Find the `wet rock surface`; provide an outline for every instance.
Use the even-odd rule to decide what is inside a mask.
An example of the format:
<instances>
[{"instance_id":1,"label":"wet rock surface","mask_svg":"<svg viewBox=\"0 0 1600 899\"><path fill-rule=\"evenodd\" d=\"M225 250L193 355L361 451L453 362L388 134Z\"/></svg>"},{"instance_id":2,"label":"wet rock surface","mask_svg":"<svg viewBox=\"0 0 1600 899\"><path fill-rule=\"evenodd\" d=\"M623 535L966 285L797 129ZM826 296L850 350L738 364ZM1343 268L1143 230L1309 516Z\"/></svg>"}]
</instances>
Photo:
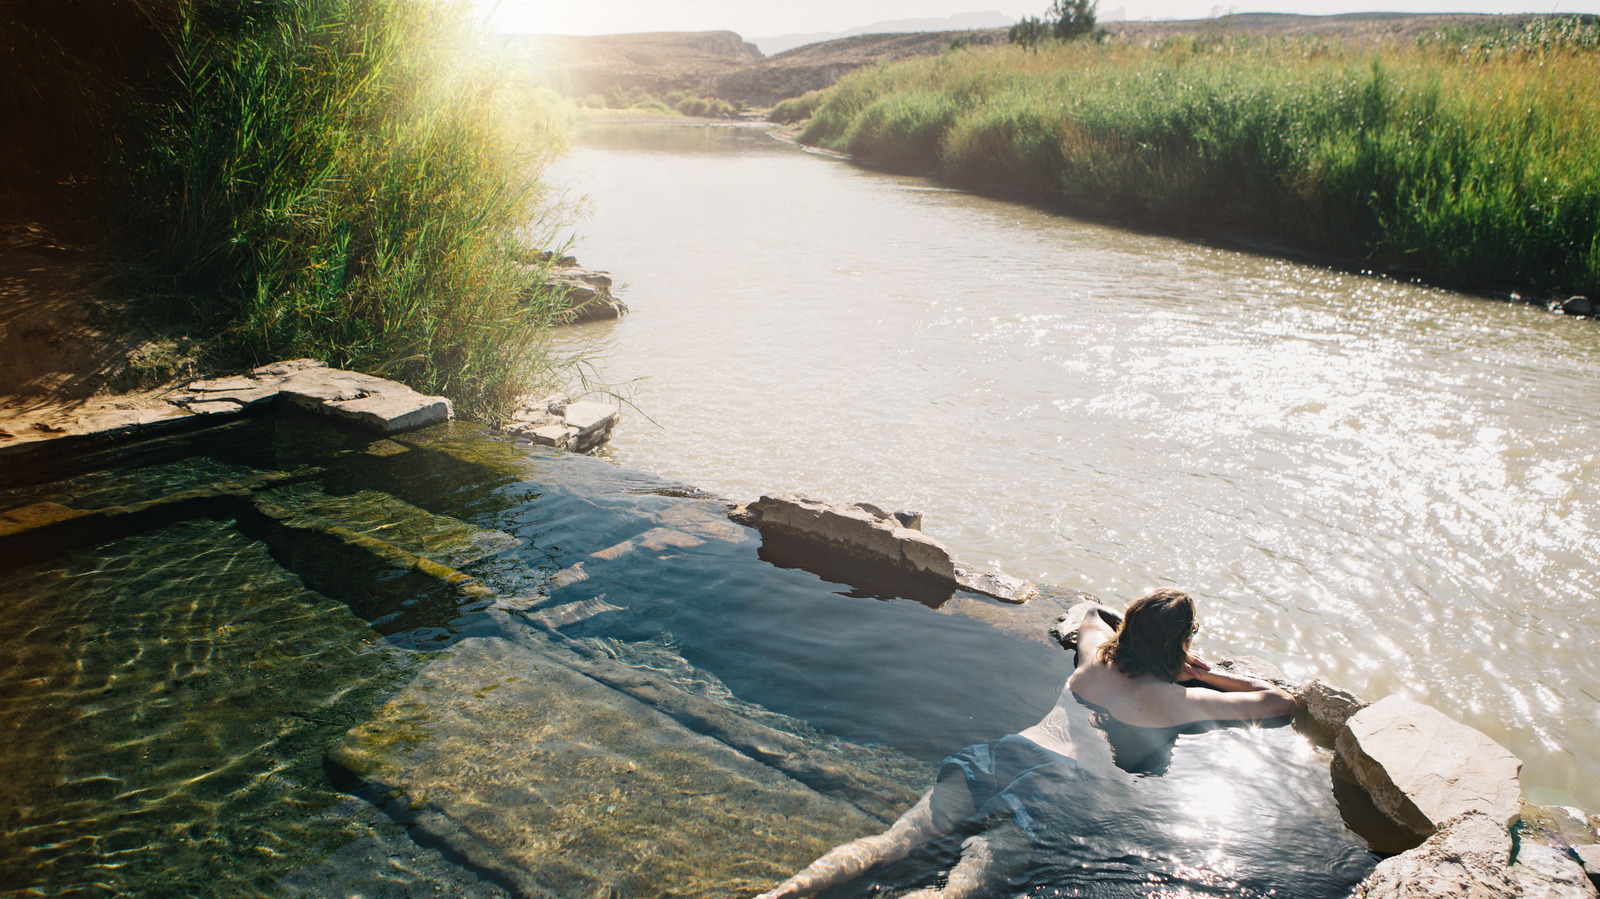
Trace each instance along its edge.
<instances>
[{"instance_id":1,"label":"wet rock surface","mask_svg":"<svg viewBox=\"0 0 1600 899\"><path fill-rule=\"evenodd\" d=\"M623 895L696 896L757 892L835 844L881 828L883 822L850 803L823 795L759 760L581 672L573 663L604 667L545 643L487 637L460 641L329 753L330 763L389 799L388 808L491 879L529 896ZM624 680L634 673L612 662L611 676ZM782 742L765 751L782 756Z\"/></svg>"}]
</instances>

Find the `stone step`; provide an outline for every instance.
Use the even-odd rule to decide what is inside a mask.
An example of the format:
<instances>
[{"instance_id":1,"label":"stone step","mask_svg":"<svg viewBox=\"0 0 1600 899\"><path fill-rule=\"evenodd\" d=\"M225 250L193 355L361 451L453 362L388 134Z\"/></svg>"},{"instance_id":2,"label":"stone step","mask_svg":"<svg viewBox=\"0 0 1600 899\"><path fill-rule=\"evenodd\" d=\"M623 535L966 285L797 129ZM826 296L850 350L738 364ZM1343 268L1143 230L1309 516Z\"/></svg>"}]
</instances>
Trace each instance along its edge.
<instances>
[{"instance_id":1,"label":"stone step","mask_svg":"<svg viewBox=\"0 0 1600 899\"><path fill-rule=\"evenodd\" d=\"M710 702L601 654L585 658L562 645L524 635L462 639L424 669L412 684L330 750L327 766L351 788L387 802L386 808L458 860L527 896L647 895L665 897L753 894L774 884L839 842L873 833L915 801L918 789L908 783L888 786L880 772L828 752L820 739L811 750L798 750L802 737L769 728L734 711L711 714ZM811 787L775 763L787 757L806 771L826 764L834 783L884 784L896 807L878 812Z\"/></svg>"},{"instance_id":2,"label":"stone step","mask_svg":"<svg viewBox=\"0 0 1600 899\"><path fill-rule=\"evenodd\" d=\"M453 568L458 568L517 546L521 541L501 531L479 527L451 517L434 514L386 493L366 489L349 495L330 494L313 484L301 484L262 493L262 499L295 515L348 529L353 532L378 539L412 553Z\"/></svg>"}]
</instances>

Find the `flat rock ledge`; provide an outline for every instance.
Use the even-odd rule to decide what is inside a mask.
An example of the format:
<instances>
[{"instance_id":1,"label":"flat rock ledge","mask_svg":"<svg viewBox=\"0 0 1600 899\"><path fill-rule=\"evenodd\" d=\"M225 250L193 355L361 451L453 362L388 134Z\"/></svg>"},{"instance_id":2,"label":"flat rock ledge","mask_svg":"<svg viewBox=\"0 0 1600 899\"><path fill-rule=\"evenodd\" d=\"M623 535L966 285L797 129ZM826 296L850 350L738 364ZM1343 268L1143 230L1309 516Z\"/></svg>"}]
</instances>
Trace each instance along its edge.
<instances>
[{"instance_id":1,"label":"flat rock ledge","mask_svg":"<svg viewBox=\"0 0 1600 899\"><path fill-rule=\"evenodd\" d=\"M237 412L278 398L306 411L350 422L378 433L395 433L451 419L454 407L445 397L424 395L404 385L370 375L336 369L316 360L302 359L268 364L241 376L193 382L168 401L198 415Z\"/></svg>"},{"instance_id":2,"label":"flat rock ledge","mask_svg":"<svg viewBox=\"0 0 1600 899\"><path fill-rule=\"evenodd\" d=\"M1318 679L1305 684L1292 683L1272 664L1249 657L1214 662L1217 667L1283 687L1296 696L1296 726L1334 745L1338 756L1383 815L1425 842L1384 861L1354 890L1358 899L1434 899L1439 896L1488 899L1596 899L1600 865L1600 821L1576 809L1535 807L1522 802L1519 779L1521 761L1487 736L1426 705L1393 695L1374 703ZM1065 649L1076 649L1078 629L1095 604L1084 601L1058 616L1049 635ZM1114 625L1121 617L1109 611L1102 614Z\"/></svg>"},{"instance_id":3,"label":"flat rock ledge","mask_svg":"<svg viewBox=\"0 0 1600 899\"><path fill-rule=\"evenodd\" d=\"M43 440L110 436L191 424L200 419L231 416L280 400L310 413L338 419L377 433L390 434L448 420L453 416L453 405L445 397L424 395L400 383L370 375L331 368L318 360L302 359L271 363L237 376L193 381L176 391L143 395L121 407L103 406L55 427L41 428L0 445L0 451L27 451Z\"/></svg>"},{"instance_id":4,"label":"flat rock ledge","mask_svg":"<svg viewBox=\"0 0 1600 899\"><path fill-rule=\"evenodd\" d=\"M842 507L791 493L767 495L748 505L734 507L729 517L760 530L764 539L771 536L807 544L920 579L1014 603L1022 603L1038 594L1037 585L999 573L977 570L958 563L947 546L921 531L921 514L913 512L891 512L866 502Z\"/></svg>"},{"instance_id":5,"label":"flat rock ledge","mask_svg":"<svg viewBox=\"0 0 1600 899\"><path fill-rule=\"evenodd\" d=\"M535 444L578 453L587 453L606 443L620 418L620 410L603 403L588 401L575 401L568 395L560 393L542 397L526 396L518 398L508 421L498 427L502 433L529 440Z\"/></svg>"}]
</instances>

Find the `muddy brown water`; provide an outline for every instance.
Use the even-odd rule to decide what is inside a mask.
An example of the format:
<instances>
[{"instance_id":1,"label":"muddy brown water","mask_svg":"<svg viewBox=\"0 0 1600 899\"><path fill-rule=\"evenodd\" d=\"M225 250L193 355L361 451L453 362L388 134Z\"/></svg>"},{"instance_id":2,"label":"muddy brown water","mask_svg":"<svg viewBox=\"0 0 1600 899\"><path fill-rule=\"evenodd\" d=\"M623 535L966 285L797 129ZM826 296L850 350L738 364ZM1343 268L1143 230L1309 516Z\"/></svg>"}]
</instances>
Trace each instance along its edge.
<instances>
[{"instance_id":1,"label":"muddy brown water","mask_svg":"<svg viewBox=\"0 0 1600 899\"><path fill-rule=\"evenodd\" d=\"M1486 732L1524 759L1523 788L1531 801L1600 810L1600 610L1599 404L1600 326L1540 309L1096 225L811 155L752 129L592 125L556 174L589 201L577 233L582 261L612 271L634 312L622 321L582 327L563 340L638 405L611 444L616 461L743 500L786 489L840 501L868 500L925 513L925 527L966 560L1120 601L1169 583L1193 590L1202 599L1202 651L1265 656L1299 679L1320 676L1371 698L1401 692Z\"/></svg>"}]
</instances>

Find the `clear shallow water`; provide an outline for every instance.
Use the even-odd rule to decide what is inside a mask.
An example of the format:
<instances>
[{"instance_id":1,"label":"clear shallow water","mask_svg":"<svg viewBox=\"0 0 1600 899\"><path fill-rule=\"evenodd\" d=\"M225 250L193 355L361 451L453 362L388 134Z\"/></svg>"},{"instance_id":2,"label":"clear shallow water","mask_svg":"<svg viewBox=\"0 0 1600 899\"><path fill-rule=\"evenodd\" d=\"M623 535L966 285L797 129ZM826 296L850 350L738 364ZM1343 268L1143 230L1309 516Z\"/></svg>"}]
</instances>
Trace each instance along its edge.
<instances>
[{"instance_id":1,"label":"clear shallow water","mask_svg":"<svg viewBox=\"0 0 1600 899\"><path fill-rule=\"evenodd\" d=\"M958 747L1029 726L1051 705L1070 659L1054 647L906 599L880 598L761 560L759 539L722 519L722 505L658 478L593 459L547 454L454 426L378 443L296 420L257 419L191 439L159 440L98 472L0 492L0 511L39 502L102 508L276 472L295 472L296 481L258 490L249 510L218 510L0 571L0 733L0 895L346 895L352 891L497 896L547 877L635 896L758 892L826 846L794 846L795 823L753 823L767 803L732 775L720 800L587 780L601 807L568 790L555 797L633 847L619 856L535 854L505 873L535 802L529 785L586 779L562 766L561 744L604 750L611 735L562 722L564 743L548 747L532 736L498 754L512 779L477 788L478 762L441 765L423 796L404 783L350 784L335 749L400 701L402 728L376 741L404 746L440 737L428 700L453 713L513 679L464 692L430 666L461 645L481 657L527 658L526 675L574 651L703 699L699 720L774 736L843 771L867 771L894 795L914 796L931 783L936 762ZM1122 830L1088 832L1091 804L1060 802L1069 824L1028 855L1006 892L1046 891L1082 881L1084 866L1127 874L1095 895L1143 894L1152 885L1203 895L1342 895L1376 860L1340 823L1325 753L1283 729L1208 735L1179 743L1168 785L1120 805L1097 793ZM689 886L649 882L649 828L673 802L747 804ZM382 543L462 567L493 594L456 594L381 555L350 553L351 540ZM948 867L950 847L936 847L845 891L934 883ZM607 714L643 715L644 732L674 724L630 695L600 693ZM553 725L511 704L496 739ZM481 833L429 830L419 821L434 813L472 815ZM392 787L406 796L398 818L373 809ZM619 774L661 760L612 758ZM422 702L402 699L430 671ZM274 531L262 508L296 525Z\"/></svg>"},{"instance_id":2,"label":"clear shallow water","mask_svg":"<svg viewBox=\"0 0 1600 899\"><path fill-rule=\"evenodd\" d=\"M1592 400L1600 368L1600 327L1540 310L1103 227L814 157L748 129L592 126L562 167L562 176L589 198L590 214L578 230L580 260L612 271L633 311L625 320L577 328L566 346L596 358L606 381L628 391L654 425L635 415L616 434L609 453L620 462L741 499L784 490L923 510L927 529L971 562L1124 601L1160 584L1183 585L1203 598L1202 650L1263 655L1299 678L1319 676L1373 698L1397 691L1434 705L1491 735L1524 759L1524 792L1536 802L1600 808L1600 613L1592 600L1600 593L1600 407Z\"/></svg>"}]
</instances>

